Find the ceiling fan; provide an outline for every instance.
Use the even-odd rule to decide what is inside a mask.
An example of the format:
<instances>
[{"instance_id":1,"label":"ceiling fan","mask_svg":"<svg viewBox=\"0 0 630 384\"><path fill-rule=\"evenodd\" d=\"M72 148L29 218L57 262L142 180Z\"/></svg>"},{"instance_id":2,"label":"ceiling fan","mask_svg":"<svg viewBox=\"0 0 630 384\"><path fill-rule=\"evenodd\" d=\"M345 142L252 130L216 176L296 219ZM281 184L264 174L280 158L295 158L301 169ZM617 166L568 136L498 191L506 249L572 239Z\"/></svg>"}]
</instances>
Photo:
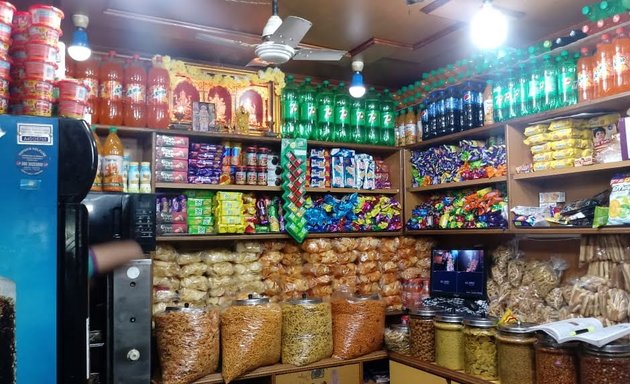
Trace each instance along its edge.
<instances>
[{"instance_id":1,"label":"ceiling fan","mask_svg":"<svg viewBox=\"0 0 630 384\"><path fill-rule=\"evenodd\" d=\"M278 15L278 0L272 0L272 15L267 22L262 33L262 42L258 44L252 44L205 33L196 34L198 39L210 42L215 42L227 45L253 49L256 57L247 64L247 66L257 66L280 65L290 60L339 61L348 51L316 48L297 47L313 24L309 20L294 16L289 16L282 20Z\"/></svg>"}]
</instances>

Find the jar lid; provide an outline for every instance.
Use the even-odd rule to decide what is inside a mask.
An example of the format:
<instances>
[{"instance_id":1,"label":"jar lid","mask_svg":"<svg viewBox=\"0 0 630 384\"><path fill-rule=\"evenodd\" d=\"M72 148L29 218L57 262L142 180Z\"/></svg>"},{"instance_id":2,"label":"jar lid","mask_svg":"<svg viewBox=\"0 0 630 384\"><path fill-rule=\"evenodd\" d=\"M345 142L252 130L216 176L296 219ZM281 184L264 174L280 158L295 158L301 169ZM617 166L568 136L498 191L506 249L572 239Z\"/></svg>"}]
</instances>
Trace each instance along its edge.
<instances>
[{"instance_id":1,"label":"jar lid","mask_svg":"<svg viewBox=\"0 0 630 384\"><path fill-rule=\"evenodd\" d=\"M396 330L407 331L409 330L409 328L407 324L394 324L390 325L391 328Z\"/></svg>"},{"instance_id":2,"label":"jar lid","mask_svg":"<svg viewBox=\"0 0 630 384\"><path fill-rule=\"evenodd\" d=\"M201 313L206 311L202 308L192 308L187 306L181 307L177 307L169 306L171 307L166 307L164 311L166 313L176 312L195 313Z\"/></svg>"},{"instance_id":3,"label":"jar lid","mask_svg":"<svg viewBox=\"0 0 630 384\"><path fill-rule=\"evenodd\" d=\"M464 319L463 316L456 314L447 313L443 313L443 314L436 315L434 319L438 322L451 323L462 323L463 319Z\"/></svg>"},{"instance_id":4,"label":"jar lid","mask_svg":"<svg viewBox=\"0 0 630 384\"><path fill-rule=\"evenodd\" d=\"M425 317L433 317L441 312L441 309L428 307L423 307L418 309L411 315L413 316L415 315Z\"/></svg>"},{"instance_id":5,"label":"jar lid","mask_svg":"<svg viewBox=\"0 0 630 384\"><path fill-rule=\"evenodd\" d=\"M598 347L594 345L588 344L584 344L587 351L608 353L613 354L621 354L630 353L630 341L617 340L601 347Z\"/></svg>"},{"instance_id":6,"label":"jar lid","mask_svg":"<svg viewBox=\"0 0 630 384\"><path fill-rule=\"evenodd\" d=\"M353 298L356 301L378 300L379 300L379 298L378 294L368 294L366 295L354 295Z\"/></svg>"},{"instance_id":7,"label":"jar lid","mask_svg":"<svg viewBox=\"0 0 630 384\"><path fill-rule=\"evenodd\" d=\"M472 318L467 318L463 320L464 325L481 328L492 328L496 326L497 320L496 318L479 317L476 317Z\"/></svg>"},{"instance_id":8,"label":"jar lid","mask_svg":"<svg viewBox=\"0 0 630 384\"><path fill-rule=\"evenodd\" d=\"M291 304L297 305L312 304L317 304L322 303L322 299L320 298L310 298L305 294L303 294L301 298L289 300L288 303Z\"/></svg>"},{"instance_id":9,"label":"jar lid","mask_svg":"<svg viewBox=\"0 0 630 384\"><path fill-rule=\"evenodd\" d=\"M506 333L517 334L530 334L534 332L530 328L536 325L532 323L524 323L521 322L513 324L504 324L499 326L499 330Z\"/></svg>"},{"instance_id":10,"label":"jar lid","mask_svg":"<svg viewBox=\"0 0 630 384\"><path fill-rule=\"evenodd\" d=\"M252 294L249 294L247 299L240 300L236 300L232 303L235 305L241 306L252 305L260 305L269 303L269 298L261 297L254 298Z\"/></svg>"},{"instance_id":11,"label":"jar lid","mask_svg":"<svg viewBox=\"0 0 630 384\"><path fill-rule=\"evenodd\" d=\"M548 347L556 349L563 349L576 348L579 344L579 342L569 342L559 343L552 337L545 333L538 333L538 338L536 346L544 347Z\"/></svg>"}]
</instances>

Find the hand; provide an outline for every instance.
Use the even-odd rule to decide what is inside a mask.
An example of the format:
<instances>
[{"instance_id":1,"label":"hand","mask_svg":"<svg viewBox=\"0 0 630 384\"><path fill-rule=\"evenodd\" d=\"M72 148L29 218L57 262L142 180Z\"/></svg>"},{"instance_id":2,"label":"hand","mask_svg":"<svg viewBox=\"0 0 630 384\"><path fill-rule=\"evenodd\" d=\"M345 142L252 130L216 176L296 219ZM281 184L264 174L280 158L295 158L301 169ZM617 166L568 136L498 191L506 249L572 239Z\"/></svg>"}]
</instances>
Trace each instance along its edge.
<instances>
[{"instance_id":1,"label":"hand","mask_svg":"<svg viewBox=\"0 0 630 384\"><path fill-rule=\"evenodd\" d=\"M119 267L134 259L141 259L145 257L140 246L136 241L130 240L121 240L119 241L113 241L92 246L91 249L93 251L95 268L98 273L106 273Z\"/></svg>"}]
</instances>

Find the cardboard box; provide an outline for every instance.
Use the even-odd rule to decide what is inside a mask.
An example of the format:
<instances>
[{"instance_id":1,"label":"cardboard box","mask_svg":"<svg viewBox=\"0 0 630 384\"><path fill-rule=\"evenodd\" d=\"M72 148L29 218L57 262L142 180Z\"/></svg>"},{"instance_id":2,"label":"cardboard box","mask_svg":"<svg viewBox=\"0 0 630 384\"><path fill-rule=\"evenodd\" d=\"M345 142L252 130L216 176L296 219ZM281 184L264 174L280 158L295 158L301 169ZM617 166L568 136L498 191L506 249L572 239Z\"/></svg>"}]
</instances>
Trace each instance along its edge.
<instances>
[{"instance_id":1,"label":"cardboard box","mask_svg":"<svg viewBox=\"0 0 630 384\"><path fill-rule=\"evenodd\" d=\"M275 384L330 384L334 383L353 384L358 384L362 382L362 378L360 376L360 369L359 364L353 364L342 366L309 370L305 371L280 375L275 376Z\"/></svg>"}]
</instances>

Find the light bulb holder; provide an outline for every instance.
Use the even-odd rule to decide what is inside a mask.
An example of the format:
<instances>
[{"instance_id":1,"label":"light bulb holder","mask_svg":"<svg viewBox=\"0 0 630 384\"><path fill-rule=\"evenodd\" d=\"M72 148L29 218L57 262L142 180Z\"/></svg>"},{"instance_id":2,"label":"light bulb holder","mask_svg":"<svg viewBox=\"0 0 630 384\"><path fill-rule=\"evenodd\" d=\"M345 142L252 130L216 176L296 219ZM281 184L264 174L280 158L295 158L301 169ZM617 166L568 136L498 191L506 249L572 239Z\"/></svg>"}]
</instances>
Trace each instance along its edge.
<instances>
[{"instance_id":1,"label":"light bulb holder","mask_svg":"<svg viewBox=\"0 0 630 384\"><path fill-rule=\"evenodd\" d=\"M352 78L350 85L349 90L350 95L355 98L361 98L365 94L366 90L363 80L363 74L359 71L355 71Z\"/></svg>"},{"instance_id":2,"label":"light bulb holder","mask_svg":"<svg viewBox=\"0 0 630 384\"><path fill-rule=\"evenodd\" d=\"M506 16L499 10L493 6L491 0L484 0L480 10L473 16L470 25L470 31L471 39L474 45L482 49L494 49L499 47L504 44L508 33L508 24Z\"/></svg>"},{"instance_id":3,"label":"light bulb holder","mask_svg":"<svg viewBox=\"0 0 630 384\"><path fill-rule=\"evenodd\" d=\"M87 31L81 27L77 27L73 33L72 40L70 44L67 49L68 50L68 54L73 60L78 61L84 61L88 59L91 55L91 51L88 40Z\"/></svg>"}]
</instances>

